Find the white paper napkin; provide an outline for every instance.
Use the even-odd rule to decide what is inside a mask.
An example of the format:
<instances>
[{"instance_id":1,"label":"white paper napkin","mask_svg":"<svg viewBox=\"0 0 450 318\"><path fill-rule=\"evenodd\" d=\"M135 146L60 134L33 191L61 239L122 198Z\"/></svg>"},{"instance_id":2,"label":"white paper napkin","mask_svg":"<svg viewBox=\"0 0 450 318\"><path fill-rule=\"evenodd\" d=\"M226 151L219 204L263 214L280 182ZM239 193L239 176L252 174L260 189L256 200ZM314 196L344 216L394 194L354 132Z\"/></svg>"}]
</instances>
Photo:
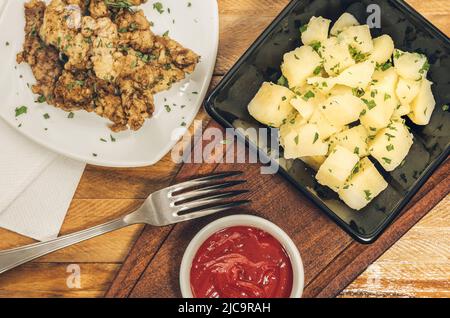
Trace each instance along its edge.
<instances>
[{"instance_id":1,"label":"white paper napkin","mask_svg":"<svg viewBox=\"0 0 450 318\"><path fill-rule=\"evenodd\" d=\"M0 120L0 226L23 235L42 241L57 237L72 198L84 170L85 164L56 154L30 141Z\"/></svg>"}]
</instances>

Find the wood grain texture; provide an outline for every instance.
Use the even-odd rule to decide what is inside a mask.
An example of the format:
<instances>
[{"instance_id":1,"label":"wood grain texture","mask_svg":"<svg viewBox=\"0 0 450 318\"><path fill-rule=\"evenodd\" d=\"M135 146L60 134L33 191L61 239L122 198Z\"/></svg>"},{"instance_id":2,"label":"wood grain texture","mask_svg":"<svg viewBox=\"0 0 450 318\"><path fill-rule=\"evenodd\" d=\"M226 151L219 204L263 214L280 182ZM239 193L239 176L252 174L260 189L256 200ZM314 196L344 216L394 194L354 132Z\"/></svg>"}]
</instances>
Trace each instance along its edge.
<instances>
[{"instance_id":1,"label":"wood grain texture","mask_svg":"<svg viewBox=\"0 0 450 318\"><path fill-rule=\"evenodd\" d=\"M135 226L88 241L44 257L0 276L0 297L101 297L105 294L137 237L142 236L138 242L142 247L155 246L154 250L144 251L139 259L145 261L129 264L128 269L136 268L144 270L149 260L153 259L160 245L171 234L169 229L157 229L153 232L142 232L143 226ZM341 297L407 297L422 296L449 297L449 278L450 195L373 264L342 293ZM180 168L167 156L155 166L135 169L111 169L88 166L80 183L61 232L68 233L101 223L128 212L140 203L149 193L170 183ZM289 1L285 0L219 0L220 20L221 25L220 34L221 39L218 60L215 71L214 85ZM445 33L450 34L450 7L447 0L409 0L408 2ZM31 240L0 228L0 249L29 244ZM69 264L79 264L81 268L81 289L71 289L67 287L66 280L69 274L65 272ZM202 110L196 118L205 120L208 116ZM126 277L130 273L125 270L120 273ZM170 256L171 246L164 248ZM130 290L133 286L123 286L123 290ZM192 235L197 228L191 228Z\"/></svg>"}]
</instances>

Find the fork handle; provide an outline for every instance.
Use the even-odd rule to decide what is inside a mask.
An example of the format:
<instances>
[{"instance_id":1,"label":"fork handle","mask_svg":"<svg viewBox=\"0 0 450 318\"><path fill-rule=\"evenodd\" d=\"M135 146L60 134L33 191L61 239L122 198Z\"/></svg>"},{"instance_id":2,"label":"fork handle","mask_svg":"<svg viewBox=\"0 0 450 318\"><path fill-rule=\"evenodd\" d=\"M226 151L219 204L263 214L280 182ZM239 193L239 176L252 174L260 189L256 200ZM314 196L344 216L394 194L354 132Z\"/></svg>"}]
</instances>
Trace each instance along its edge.
<instances>
[{"instance_id":1,"label":"fork handle","mask_svg":"<svg viewBox=\"0 0 450 318\"><path fill-rule=\"evenodd\" d=\"M78 232L66 235L50 241L32 244L30 245L0 252L0 274L25 263L63 248L89 239L130 225L126 218L120 218L101 225L100 225Z\"/></svg>"}]
</instances>

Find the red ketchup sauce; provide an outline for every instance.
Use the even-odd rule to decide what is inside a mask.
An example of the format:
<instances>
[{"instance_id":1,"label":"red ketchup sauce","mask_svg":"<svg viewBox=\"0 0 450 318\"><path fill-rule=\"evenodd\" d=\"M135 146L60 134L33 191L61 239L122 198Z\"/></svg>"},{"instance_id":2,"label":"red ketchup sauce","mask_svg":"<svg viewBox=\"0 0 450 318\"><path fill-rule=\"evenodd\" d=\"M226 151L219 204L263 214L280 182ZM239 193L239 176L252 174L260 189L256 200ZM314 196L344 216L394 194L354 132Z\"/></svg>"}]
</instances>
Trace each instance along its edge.
<instances>
[{"instance_id":1,"label":"red ketchup sauce","mask_svg":"<svg viewBox=\"0 0 450 318\"><path fill-rule=\"evenodd\" d=\"M194 258L190 274L191 289L194 297L199 298L286 298L290 296L292 290L293 276L292 266L289 257L281 244L271 235L266 232L256 228L243 226L228 227L212 235L200 247Z\"/></svg>"}]
</instances>

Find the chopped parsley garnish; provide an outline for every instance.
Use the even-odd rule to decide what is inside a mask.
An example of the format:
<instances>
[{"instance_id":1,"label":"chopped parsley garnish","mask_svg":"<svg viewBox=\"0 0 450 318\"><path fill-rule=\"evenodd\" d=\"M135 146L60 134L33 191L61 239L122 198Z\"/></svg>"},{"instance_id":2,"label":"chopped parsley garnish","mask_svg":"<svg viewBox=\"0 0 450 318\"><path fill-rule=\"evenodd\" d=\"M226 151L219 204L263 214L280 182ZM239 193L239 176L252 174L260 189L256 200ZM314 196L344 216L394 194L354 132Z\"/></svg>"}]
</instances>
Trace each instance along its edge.
<instances>
[{"instance_id":1,"label":"chopped parsley garnish","mask_svg":"<svg viewBox=\"0 0 450 318\"><path fill-rule=\"evenodd\" d=\"M376 66L376 70L386 71L388 69L392 67L392 63L388 61L383 64L378 64L377 62Z\"/></svg>"},{"instance_id":2,"label":"chopped parsley garnish","mask_svg":"<svg viewBox=\"0 0 450 318\"><path fill-rule=\"evenodd\" d=\"M376 107L376 104L374 100L370 100L370 101L366 99L362 99L362 100L367 106L369 110L374 109L372 108Z\"/></svg>"},{"instance_id":3,"label":"chopped parsley garnish","mask_svg":"<svg viewBox=\"0 0 450 318\"><path fill-rule=\"evenodd\" d=\"M318 53L319 53L319 49L321 48L321 43L318 41L312 41L314 42L310 43L310 45L313 49L315 51Z\"/></svg>"},{"instance_id":4,"label":"chopped parsley garnish","mask_svg":"<svg viewBox=\"0 0 450 318\"><path fill-rule=\"evenodd\" d=\"M112 142L116 142L116 138L112 135L110 134L111 143Z\"/></svg>"},{"instance_id":5,"label":"chopped parsley garnish","mask_svg":"<svg viewBox=\"0 0 450 318\"><path fill-rule=\"evenodd\" d=\"M366 200L369 201L371 200L371 195L372 195L370 190L364 190L365 196L366 196Z\"/></svg>"},{"instance_id":6,"label":"chopped parsley garnish","mask_svg":"<svg viewBox=\"0 0 450 318\"><path fill-rule=\"evenodd\" d=\"M77 86L81 87L84 86L85 82L82 80L76 80L72 82L68 84L67 83L67 87L70 91L71 90Z\"/></svg>"},{"instance_id":7,"label":"chopped parsley garnish","mask_svg":"<svg viewBox=\"0 0 450 318\"><path fill-rule=\"evenodd\" d=\"M300 32L300 33L304 33L308 28L308 24L306 24L304 25L299 28Z\"/></svg>"},{"instance_id":8,"label":"chopped parsley garnish","mask_svg":"<svg viewBox=\"0 0 450 318\"><path fill-rule=\"evenodd\" d=\"M350 53L352 57L357 63L362 62L368 58L369 54L365 54L357 50L351 46L348 47Z\"/></svg>"},{"instance_id":9,"label":"chopped parsley garnish","mask_svg":"<svg viewBox=\"0 0 450 318\"><path fill-rule=\"evenodd\" d=\"M44 119L49 119L50 117L51 116L47 113L46 113L43 115Z\"/></svg>"},{"instance_id":10,"label":"chopped parsley garnish","mask_svg":"<svg viewBox=\"0 0 450 318\"><path fill-rule=\"evenodd\" d=\"M395 50L394 57L396 59L400 58L403 54L404 55L405 54L398 50Z\"/></svg>"},{"instance_id":11,"label":"chopped parsley garnish","mask_svg":"<svg viewBox=\"0 0 450 318\"><path fill-rule=\"evenodd\" d=\"M38 103L42 103L46 102L46 97L44 95L40 95L36 101Z\"/></svg>"},{"instance_id":12,"label":"chopped parsley garnish","mask_svg":"<svg viewBox=\"0 0 450 318\"><path fill-rule=\"evenodd\" d=\"M19 116L27 113L27 107L25 106L22 106L15 108L15 117L18 117Z\"/></svg>"},{"instance_id":13,"label":"chopped parsley garnish","mask_svg":"<svg viewBox=\"0 0 450 318\"><path fill-rule=\"evenodd\" d=\"M449 108L449 105L443 105L442 108L443 111L445 111L449 110L450 106Z\"/></svg>"},{"instance_id":14,"label":"chopped parsley garnish","mask_svg":"<svg viewBox=\"0 0 450 318\"><path fill-rule=\"evenodd\" d=\"M316 142L319 138L319 134L316 132L314 136L313 144L317 143Z\"/></svg>"},{"instance_id":15,"label":"chopped parsley garnish","mask_svg":"<svg viewBox=\"0 0 450 318\"><path fill-rule=\"evenodd\" d=\"M288 87L288 82L286 78L285 76L284 78L283 74L278 80L277 83L278 85Z\"/></svg>"},{"instance_id":16,"label":"chopped parsley garnish","mask_svg":"<svg viewBox=\"0 0 450 318\"><path fill-rule=\"evenodd\" d=\"M384 101L385 101L391 98L391 95L390 95L386 93L385 93L384 97Z\"/></svg>"},{"instance_id":17,"label":"chopped parsley garnish","mask_svg":"<svg viewBox=\"0 0 450 318\"><path fill-rule=\"evenodd\" d=\"M314 98L315 96L315 94L313 92L309 90L302 98L306 101L307 101L311 98Z\"/></svg>"},{"instance_id":18,"label":"chopped parsley garnish","mask_svg":"<svg viewBox=\"0 0 450 318\"><path fill-rule=\"evenodd\" d=\"M71 112L68 114L68 118L70 119L73 119L75 115L73 112Z\"/></svg>"},{"instance_id":19,"label":"chopped parsley garnish","mask_svg":"<svg viewBox=\"0 0 450 318\"><path fill-rule=\"evenodd\" d=\"M108 141L106 139L102 138L100 138L100 142L101 141L106 143Z\"/></svg>"},{"instance_id":20,"label":"chopped parsley garnish","mask_svg":"<svg viewBox=\"0 0 450 318\"><path fill-rule=\"evenodd\" d=\"M317 67L316 67L313 73L315 74L313 75L318 75L322 72L323 68L323 66L321 65ZM325 81L324 83L326 83Z\"/></svg>"},{"instance_id":21,"label":"chopped parsley garnish","mask_svg":"<svg viewBox=\"0 0 450 318\"><path fill-rule=\"evenodd\" d=\"M330 70L336 73L339 73L340 71L340 63L337 63L337 64L330 68Z\"/></svg>"},{"instance_id":22,"label":"chopped parsley garnish","mask_svg":"<svg viewBox=\"0 0 450 318\"><path fill-rule=\"evenodd\" d=\"M353 95L357 96L355 97L360 97L364 96L365 92L364 89L360 88L352 88L352 91Z\"/></svg>"},{"instance_id":23,"label":"chopped parsley garnish","mask_svg":"<svg viewBox=\"0 0 450 318\"><path fill-rule=\"evenodd\" d=\"M390 144L386 146L387 151L393 151L394 149L394 145Z\"/></svg>"},{"instance_id":24,"label":"chopped parsley garnish","mask_svg":"<svg viewBox=\"0 0 450 318\"><path fill-rule=\"evenodd\" d=\"M355 154L359 155L359 147L355 147L354 151L354 155Z\"/></svg>"},{"instance_id":25,"label":"chopped parsley garnish","mask_svg":"<svg viewBox=\"0 0 450 318\"><path fill-rule=\"evenodd\" d=\"M295 141L296 145L298 145L299 139L299 135L296 135L295 139L294 137L294 143Z\"/></svg>"},{"instance_id":26,"label":"chopped parsley garnish","mask_svg":"<svg viewBox=\"0 0 450 318\"><path fill-rule=\"evenodd\" d=\"M392 160L389 158L383 157L382 160L386 162L384 163L391 164Z\"/></svg>"},{"instance_id":27,"label":"chopped parsley garnish","mask_svg":"<svg viewBox=\"0 0 450 318\"><path fill-rule=\"evenodd\" d=\"M128 1L124 0L105 0L105 4L110 7L118 9L126 9L130 10L131 9L131 5Z\"/></svg>"},{"instance_id":28,"label":"chopped parsley garnish","mask_svg":"<svg viewBox=\"0 0 450 318\"><path fill-rule=\"evenodd\" d=\"M164 11L163 4L161 2L157 2L153 4L153 9L155 9L158 13L162 14Z\"/></svg>"},{"instance_id":29,"label":"chopped parsley garnish","mask_svg":"<svg viewBox=\"0 0 450 318\"><path fill-rule=\"evenodd\" d=\"M430 65L426 59L422 67L419 71L420 74L424 74L424 73L429 71L430 67Z\"/></svg>"}]
</instances>

